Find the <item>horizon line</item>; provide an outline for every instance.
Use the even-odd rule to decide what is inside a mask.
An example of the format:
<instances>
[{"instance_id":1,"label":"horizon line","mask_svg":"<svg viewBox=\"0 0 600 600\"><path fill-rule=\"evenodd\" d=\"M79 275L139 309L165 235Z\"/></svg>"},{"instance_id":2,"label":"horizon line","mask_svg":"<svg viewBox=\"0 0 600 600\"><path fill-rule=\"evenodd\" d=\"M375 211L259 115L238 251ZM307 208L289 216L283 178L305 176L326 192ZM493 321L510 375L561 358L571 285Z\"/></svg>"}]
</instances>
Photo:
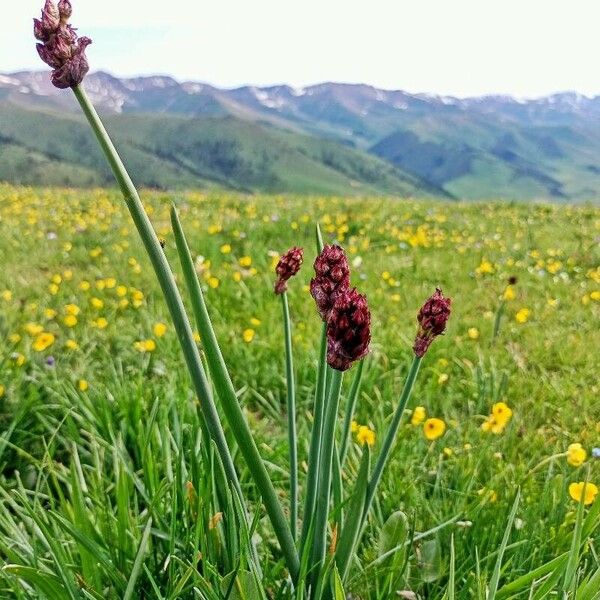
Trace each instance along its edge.
<instances>
[{"instance_id":1,"label":"horizon line","mask_svg":"<svg viewBox=\"0 0 600 600\"><path fill-rule=\"evenodd\" d=\"M387 92L398 92L414 96L425 96L463 100L499 97L504 97L516 100L529 101L563 95L574 94L592 100L600 97L600 92L596 94L589 94L572 89L564 89L540 95L523 95L504 92L491 92L474 95L459 95L425 91L413 92L400 88L379 87L373 84L357 81L326 80L299 86L284 82L267 84L257 84L247 83L230 86L222 86L196 79L181 79L169 73L160 72L132 75L118 75L108 69L99 69L90 71L89 75L104 74L119 80L148 79L159 77L169 78L181 85L188 83L198 84L224 91L233 91L246 88L267 89L281 87L285 87L295 90L303 90L330 84L345 86L366 87ZM14 76L25 73L50 74L50 70L25 68L6 72L0 72L0 76Z\"/></svg>"}]
</instances>

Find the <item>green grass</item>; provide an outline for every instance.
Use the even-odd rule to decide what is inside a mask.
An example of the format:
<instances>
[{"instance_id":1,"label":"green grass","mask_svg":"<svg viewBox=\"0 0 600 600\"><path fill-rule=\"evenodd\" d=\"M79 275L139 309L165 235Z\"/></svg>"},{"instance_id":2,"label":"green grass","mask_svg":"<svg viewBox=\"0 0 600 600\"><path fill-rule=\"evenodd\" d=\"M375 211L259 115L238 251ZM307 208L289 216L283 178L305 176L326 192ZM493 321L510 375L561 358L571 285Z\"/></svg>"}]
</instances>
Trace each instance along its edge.
<instances>
[{"instance_id":1,"label":"green grass","mask_svg":"<svg viewBox=\"0 0 600 600\"><path fill-rule=\"evenodd\" d=\"M145 193L144 199L171 264L179 264L169 222L169 200L177 204L198 267L221 348L273 482L283 497L288 489L285 367L280 300L272 293L274 257L292 245L304 245L307 261L289 291L297 385L300 486L304 484L321 324L307 290L314 253L314 222L320 222L326 242L337 239L350 253L353 283L368 295L373 317L373 347L365 366L355 419L381 433L394 412L410 362L418 308L438 284L454 301L447 336L437 340L424 360L411 403L446 421L446 435L432 443L405 417L351 574L349 592L361 600L393 597L394 590L414 590L423 598L482 598L497 585L496 598L561 597L594 598L599 566L598 503L580 510L568 493L569 482L586 480L600 484L600 462L591 458L575 469L560 455L574 441L588 449L600 445L597 361L600 276L600 210L596 207L478 203L474 204L367 199ZM0 561L0 598L223 598L234 571L258 599L257 578L274 598L285 567L260 503L251 504L262 574L253 567L245 518L214 451L200 433L194 398L172 326L162 338L153 333L155 323L169 323L164 302L122 201L115 192L0 187L1 256L0 289L0 383L4 392L0 400ZM481 424L497 400L504 400L515 413L501 435L482 432ZM509 276L517 276L516 299L506 302L497 339L492 340L495 317ZM351 490L359 467L360 449L352 440L344 470L344 490ZM54 343L42 352L34 351L31 322L54 334ZM257 493L237 456L244 494L256 502ZM81 308L74 328L63 324L67 304ZM140 353L134 343L153 339L156 350ZM532 311L525 324L514 319L521 307ZM493 265L492 274L476 272L485 259ZM352 371L344 383L342 405L350 389ZM66 340L76 340L79 349L66 349ZM102 308L93 308L91 298L102 300Z\"/></svg>"}]
</instances>

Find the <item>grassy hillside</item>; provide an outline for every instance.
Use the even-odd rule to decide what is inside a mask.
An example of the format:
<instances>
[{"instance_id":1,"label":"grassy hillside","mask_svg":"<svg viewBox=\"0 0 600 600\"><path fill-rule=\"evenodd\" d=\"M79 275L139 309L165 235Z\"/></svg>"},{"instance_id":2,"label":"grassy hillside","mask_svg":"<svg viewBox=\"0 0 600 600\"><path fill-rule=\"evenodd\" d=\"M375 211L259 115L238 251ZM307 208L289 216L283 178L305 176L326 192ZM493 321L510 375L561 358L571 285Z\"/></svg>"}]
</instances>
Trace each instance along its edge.
<instances>
[{"instance_id":1,"label":"grassy hillside","mask_svg":"<svg viewBox=\"0 0 600 600\"><path fill-rule=\"evenodd\" d=\"M243 191L257 191L335 194L444 195L443 191L378 158L334 142L277 129L271 125L240 120L234 117L193 118L154 114L140 115L108 115L106 123L137 183L147 187L174 188L218 185ZM0 149L2 160L0 179L29 184L98 185L112 182L112 178L88 127L76 113L58 113L48 110L20 108L4 102L0 107Z\"/></svg>"}]
</instances>

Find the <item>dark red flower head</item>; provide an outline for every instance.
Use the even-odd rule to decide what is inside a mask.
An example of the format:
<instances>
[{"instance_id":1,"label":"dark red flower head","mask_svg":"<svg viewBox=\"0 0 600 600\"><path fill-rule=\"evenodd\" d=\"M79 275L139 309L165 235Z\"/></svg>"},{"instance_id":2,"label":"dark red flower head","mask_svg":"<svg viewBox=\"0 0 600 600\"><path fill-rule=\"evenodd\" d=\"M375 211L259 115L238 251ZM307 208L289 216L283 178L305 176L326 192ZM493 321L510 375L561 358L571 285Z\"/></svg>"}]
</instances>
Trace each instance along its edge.
<instances>
[{"instance_id":1,"label":"dark red flower head","mask_svg":"<svg viewBox=\"0 0 600 600\"><path fill-rule=\"evenodd\" d=\"M340 371L344 371L351 367L354 362L362 358L368 353L371 336L370 329L371 318L366 297L358 292L355 288L348 288L338 294L328 315L327 328L327 363L333 368Z\"/></svg>"},{"instance_id":2,"label":"dark red flower head","mask_svg":"<svg viewBox=\"0 0 600 600\"><path fill-rule=\"evenodd\" d=\"M336 299L337 295L348 290L349 286L349 267L346 255L343 249L337 245L325 245L323 249L314 261L315 277L311 280L310 289L311 293L316 303L320 315L323 321L327 321L328 315L331 310Z\"/></svg>"},{"instance_id":3,"label":"dark red flower head","mask_svg":"<svg viewBox=\"0 0 600 600\"><path fill-rule=\"evenodd\" d=\"M426 353L434 338L441 335L445 332L446 325L451 313L451 299L444 297L440 288L436 288L435 292L425 303L420 310L417 317L419 327L413 348L416 356L421 357Z\"/></svg>"},{"instance_id":4,"label":"dark red flower head","mask_svg":"<svg viewBox=\"0 0 600 600\"><path fill-rule=\"evenodd\" d=\"M293 247L284 254L281 257L276 267L276 271L278 278L274 287L276 294L283 294L287 289L287 281L298 273L303 262L303 249L298 247Z\"/></svg>"},{"instance_id":5,"label":"dark red flower head","mask_svg":"<svg viewBox=\"0 0 600 600\"><path fill-rule=\"evenodd\" d=\"M52 80L53 85L62 89L75 86L81 83L90 68L85 53L87 46L93 42L87 37L78 38L74 28L68 22L72 12L71 3L67 0L60 0L57 6L54 0L46 0L40 19L34 19L34 36L41 42L36 45L40 58L53 69Z\"/></svg>"}]
</instances>

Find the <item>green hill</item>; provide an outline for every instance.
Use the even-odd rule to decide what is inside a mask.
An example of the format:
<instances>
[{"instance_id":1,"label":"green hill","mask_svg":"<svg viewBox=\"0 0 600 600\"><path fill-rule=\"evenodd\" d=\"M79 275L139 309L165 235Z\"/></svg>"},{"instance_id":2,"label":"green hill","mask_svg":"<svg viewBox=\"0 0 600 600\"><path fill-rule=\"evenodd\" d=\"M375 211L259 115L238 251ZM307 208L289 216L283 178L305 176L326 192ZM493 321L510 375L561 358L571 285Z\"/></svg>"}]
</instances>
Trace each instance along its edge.
<instances>
[{"instance_id":1,"label":"green hill","mask_svg":"<svg viewBox=\"0 0 600 600\"><path fill-rule=\"evenodd\" d=\"M137 183L144 186L156 188L177 188L215 185L250 192L257 191L352 195L366 194L415 195L448 195L440 189L376 157L336 142L279 129L267 123L246 121L232 116L199 118L160 114L108 114L105 121ZM45 108L19 107L9 102L0 102L0 179L26 184L52 183L77 186L104 185L112 182L112 177L88 126L78 114Z\"/></svg>"}]
</instances>

